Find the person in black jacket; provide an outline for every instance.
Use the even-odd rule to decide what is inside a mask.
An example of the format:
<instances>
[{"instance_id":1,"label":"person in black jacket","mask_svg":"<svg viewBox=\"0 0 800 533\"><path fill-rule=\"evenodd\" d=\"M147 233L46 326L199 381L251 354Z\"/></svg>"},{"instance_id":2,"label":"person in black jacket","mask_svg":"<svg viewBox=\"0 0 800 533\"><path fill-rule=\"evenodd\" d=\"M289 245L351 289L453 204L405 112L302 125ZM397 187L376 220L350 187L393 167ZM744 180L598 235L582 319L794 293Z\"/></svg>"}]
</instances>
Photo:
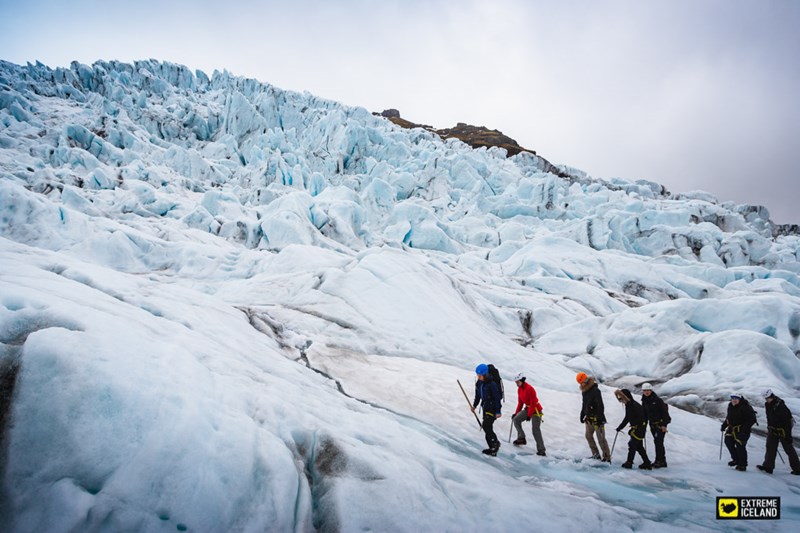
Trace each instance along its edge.
<instances>
[{"instance_id":1,"label":"person in black jacket","mask_svg":"<svg viewBox=\"0 0 800 533\"><path fill-rule=\"evenodd\" d=\"M771 389L767 389L764 394L768 429L765 458L762 464L756 466L759 470L772 474L775 464L775 457L778 450L778 443L782 444L788 459L792 474L800 476L800 461L793 444L792 433L793 420L791 412L782 399L774 395Z\"/></svg>"},{"instance_id":2,"label":"person in black jacket","mask_svg":"<svg viewBox=\"0 0 800 533\"><path fill-rule=\"evenodd\" d=\"M655 460L652 464L653 468L663 468L667 467L665 455L664 439L667 432L667 426L671 421L667 406L663 400L653 391L653 386L649 383L642 384L642 406L644 410L645 420L649 424L655 447Z\"/></svg>"},{"instance_id":3,"label":"person in black jacket","mask_svg":"<svg viewBox=\"0 0 800 533\"><path fill-rule=\"evenodd\" d=\"M486 364L479 364L476 368L477 382L476 380L475 395L472 410L474 412L480 402L483 412L483 420L481 425L483 429L488 447L481 452L487 455L495 456L500 447L500 443L493 429L493 425L496 419L501 416L501 395L499 385L494 380Z\"/></svg>"},{"instance_id":4,"label":"person in black jacket","mask_svg":"<svg viewBox=\"0 0 800 533\"><path fill-rule=\"evenodd\" d=\"M615 431L620 432L629 423L631 428L628 432L630 439L628 445L628 454L626 462L621 465L624 468L632 468L634 458L637 451L641 457L643 462L639 465L639 469L652 470L652 465L647 455L644 445L644 439L646 432L646 421L643 407L633 399L631 392L627 389L619 389L614 392L616 399L625 405L625 417Z\"/></svg>"},{"instance_id":5,"label":"person in black jacket","mask_svg":"<svg viewBox=\"0 0 800 533\"><path fill-rule=\"evenodd\" d=\"M595 379L580 371L576 376L576 380L579 384L582 395L582 407L580 415L580 422L585 424L585 437L588 443L594 459L600 459L601 457L594 439L595 433L603 454L602 462L611 462L610 451L606 438L604 426L607 422L604 413L604 407L601 392Z\"/></svg>"},{"instance_id":6,"label":"person in black jacket","mask_svg":"<svg viewBox=\"0 0 800 533\"><path fill-rule=\"evenodd\" d=\"M728 466L735 466L737 471L745 471L748 463L746 445L751 433L751 428L756 422L756 414L749 402L738 392L730 396L730 402L727 409L727 416L721 427L721 431L725 431L725 444L731 456Z\"/></svg>"}]
</instances>

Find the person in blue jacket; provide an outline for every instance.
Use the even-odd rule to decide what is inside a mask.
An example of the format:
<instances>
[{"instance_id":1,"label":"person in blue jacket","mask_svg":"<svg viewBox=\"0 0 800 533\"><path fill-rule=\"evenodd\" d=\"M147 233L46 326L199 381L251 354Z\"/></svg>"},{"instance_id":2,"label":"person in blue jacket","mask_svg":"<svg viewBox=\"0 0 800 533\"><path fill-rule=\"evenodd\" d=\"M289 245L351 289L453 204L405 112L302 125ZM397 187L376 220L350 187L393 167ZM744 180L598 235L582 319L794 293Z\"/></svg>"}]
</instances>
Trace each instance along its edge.
<instances>
[{"instance_id":1,"label":"person in blue jacket","mask_svg":"<svg viewBox=\"0 0 800 533\"><path fill-rule=\"evenodd\" d=\"M493 425L496 419L501 417L501 394L499 385L492 377L486 364L479 364L475 370L477 377L475 389L475 398L473 403L472 410L474 412L478 405L481 405L483 412L483 420L481 425L483 429L488 447L481 452L487 455L495 456L500 447L500 443L493 429Z\"/></svg>"}]
</instances>

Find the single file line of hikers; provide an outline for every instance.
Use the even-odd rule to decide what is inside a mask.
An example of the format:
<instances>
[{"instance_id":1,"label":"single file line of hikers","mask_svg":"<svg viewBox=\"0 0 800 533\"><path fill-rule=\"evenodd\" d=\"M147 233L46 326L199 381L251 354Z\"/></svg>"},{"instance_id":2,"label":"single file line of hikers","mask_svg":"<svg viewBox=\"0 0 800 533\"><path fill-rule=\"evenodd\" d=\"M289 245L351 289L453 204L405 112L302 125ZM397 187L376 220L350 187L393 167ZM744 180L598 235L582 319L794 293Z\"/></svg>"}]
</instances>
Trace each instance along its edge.
<instances>
[{"instance_id":1,"label":"single file line of hikers","mask_svg":"<svg viewBox=\"0 0 800 533\"><path fill-rule=\"evenodd\" d=\"M650 383L642 384L641 403L637 402L628 388L614 390L614 396L625 408L625 416L617 428L613 444L610 450L605 435L606 418L602 395L597 380L583 371L575 376L583 397L579 421L585 428L585 436L591 452L591 459L610 463L619 433L627 426L629 435L627 459L620 466L631 470L637 454L641 457L640 469L668 468L664 442L671 420L668 404L657 395ZM470 408L484 434L487 446L481 453L495 457L500 449L500 442L494 430L494 422L501 417L504 398L503 383L497 368L493 364L482 363L476 366L475 396ZM761 471L770 474L774 471L776 454L783 460L778 451L778 444L782 446L788 458L792 475L800 475L800 460L793 444L792 433L794 421L790 411L783 400L767 389L764 393L768 429L764 462L756 467ZM724 442L731 456L730 466L739 471L746 471L748 464L747 444L753 427L757 422L755 410L740 393L732 393L726 417L721 426L720 461ZM522 424L531 421L531 433L536 443L537 455L547 456L542 431L544 411L534 388L528 381L525 372L519 372L514 377L518 399L509 430L509 442L513 428L517 430L517 439L512 443L516 446L526 446L527 441ZM646 450L646 438L648 426L654 443L655 457L651 463ZM458 379L458 384L468 403L469 397ZM482 420L477 417L476 409L481 406Z\"/></svg>"}]
</instances>

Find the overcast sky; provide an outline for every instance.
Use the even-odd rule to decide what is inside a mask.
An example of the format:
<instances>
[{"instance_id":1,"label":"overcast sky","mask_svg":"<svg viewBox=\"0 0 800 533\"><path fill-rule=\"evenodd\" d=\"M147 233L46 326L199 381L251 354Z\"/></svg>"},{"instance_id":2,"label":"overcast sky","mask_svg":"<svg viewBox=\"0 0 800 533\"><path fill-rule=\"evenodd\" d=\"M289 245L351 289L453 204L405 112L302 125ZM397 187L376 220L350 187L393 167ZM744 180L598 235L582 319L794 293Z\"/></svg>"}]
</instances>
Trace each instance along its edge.
<instances>
[{"instance_id":1,"label":"overcast sky","mask_svg":"<svg viewBox=\"0 0 800 533\"><path fill-rule=\"evenodd\" d=\"M800 223L800 184L796 161L800 145L800 0L641 0L547 1L525 0L377 0L194 1L0 0L0 58L17 64L38 60L49 66L68 66L72 59L89 64L99 59L135 60L152 58L180 63L210 74L216 69L258 79L284 89L303 91L373 111L396 107L406 119L440 128L463 122L498 129L555 163L566 164L603 178L645 179L662 183L671 191L706 190L723 200L766 205L777 223Z\"/></svg>"}]
</instances>

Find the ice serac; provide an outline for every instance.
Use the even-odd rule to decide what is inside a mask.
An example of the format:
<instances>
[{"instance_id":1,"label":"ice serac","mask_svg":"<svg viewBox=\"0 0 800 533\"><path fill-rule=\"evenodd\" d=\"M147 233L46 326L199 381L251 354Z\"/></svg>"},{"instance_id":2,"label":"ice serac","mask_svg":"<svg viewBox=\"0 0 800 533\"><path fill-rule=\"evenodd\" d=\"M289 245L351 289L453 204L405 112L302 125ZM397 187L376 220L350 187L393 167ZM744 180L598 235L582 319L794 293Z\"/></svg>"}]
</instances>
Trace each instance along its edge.
<instances>
[{"instance_id":1,"label":"ice serac","mask_svg":"<svg viewBox=\"0 0 800 533\"><path fill-rule=\"evenodd\" d=\"M431 223L449 238L417 238L415 247L457 253L460 245L492 247L496 244L464 231L451 231L464 216L481 216L494 230L511 218L529 223L540 232L556 233L597 249L615 249L647 257L670 256L728 266L762 265L771 268L796 269L792 244L772 239L773 228L765 209L721 203L704 192L670 196L660 185L641 180L635 183L597 180L578 172L562 176L544 172L540 158L527 152L508 159L492 149L472 150L454 138L442 144L434 134L423 130L402 131L360 109L278 89L255 81L217 72L209 79L177 65L147 61L131 65L101 61L92 66L73 64L71 68L51 70L39 64L22 67L3 62L4 91L0 105L5 111L4 134L43 133L29 162L58 169L52 184L76 182L98 188L111 188L120 174L139 176L161 170L181 179L186 187L199 191L224 185L232 190L254 218L255 205L266 205L298 188L316 195L322 186L352 189L361 208L369 201L370 185L375 178L389 184L393 191L392 208L400 208L404 202L422 199L436 208ZM47 103L58 104L67 120L61 135L52 127L36 125L48 114ZM391 223L366 205L364 221L370 233L379 234ZM362 222L340 220L338 226L347 246L360 228L341 228ZM73 99L58 88L66 84L84 96L86 101ZM9 172L27 181L30 165ZM405 236L393 231L387 239L400 244Z\"/></svg>"},{"instance_id":2,"label":"ice serac","mask_svg":"<svg viewBox=\"0 0 800 533\"><path fill-rule=\"evenodd\" d=\"M729 203L699 191L672 194L652 181L601 180L526 151L511 157L498 146L478 149L420 128L404 129L367 111L222 72L207 74L150 59L129 64L112 61L58 68L0 62L0 391L0 531L95 530L177 531L353 530L434 531L519 528L519 503L555 531L574 528L573 510L608 529L715 530L705 504L724 488L748 493L746 480L719 474L702 457L716 456L720 409L734 388L761 410L760 392L769 386L800 415L800 236L790 228L772 225L767 208ZM579 459L585 452L577 414L581 401L573 380L576 371L592 372L606 386L636 387L648 380L673 407L670 431L678 473L644 479L595 468ZM550 457L540 463L505 447L495 463L480 458L477 429L454 383L483 360L496 363L505 375L527 370L545 407ZM789 485L776 477L770 490L789 496ZM799 511L789 507L782 519L800 524Z\"/></svg>"}]
</instances>

